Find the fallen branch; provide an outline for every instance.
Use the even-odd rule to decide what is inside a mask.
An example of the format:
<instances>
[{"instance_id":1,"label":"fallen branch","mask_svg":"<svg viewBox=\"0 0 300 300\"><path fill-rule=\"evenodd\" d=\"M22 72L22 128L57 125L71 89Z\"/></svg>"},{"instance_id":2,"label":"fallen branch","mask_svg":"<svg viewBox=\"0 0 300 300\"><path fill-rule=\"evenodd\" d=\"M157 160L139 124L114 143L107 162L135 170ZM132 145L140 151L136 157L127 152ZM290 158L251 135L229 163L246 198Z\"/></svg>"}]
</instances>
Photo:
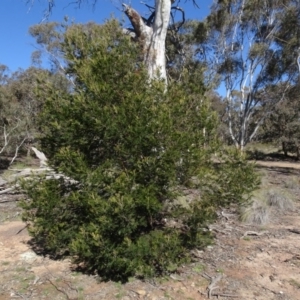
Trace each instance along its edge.
<instances>
[{"instance_id":1,"label":"fallen branch","mask_svg":"<svg viewBox=\"0 0 300 300\"><path fill-rule=\"evenodd\" d=\"M211 282L207 288L207 295L209 299L213 296L218 297L238 298L240 298L240 296L232 294L227 293L215 292L213 291L219 288L217 285L217 283L221 280L223 276L222 274L218 274L218 275L214 277L209 275L205 273L201 275L203 277L211 281Z\"/></svg>"},{"instance_id":2,"label":"fallen branch","mask_svg":"<svg viewBox=\"0 0 300 300\"><path fill-rule=\"evenodd\" d=\"M172 274L171 273L170 278L177 281L183 281L186 279L176 277L176 276Z\"/></svg>"},{"instance_id":3,"label":"fallen branch","mask_svg":"<svg viewBox=\"0 0 300 300\"><path fill-rule=\"evenodd\" d=\"M65 295L68 300L72 300L69 296L64 290L60 288L56 285L48 278L45 280L49 281L50 284L59 292Z\"/></svg>"},{"instance_id":4,"label":"fallen branch","mask_svg":"<svg viewBox=\"0 0 300 300\"><path fill-rule=\"evenodd\" d=\"M209 275L205 273L201 275L203 276L203 277L211 281L211 282L207 288L208 298L211 299L212 294L213 290L218 289L217 283L221 280L223 276L222 274L218 274L217 276L213 277L214 276L209 276Z\"/></svg>"},{"instance_id":5,"label":"fallen branch","mask_svg":"<svg viewBox=\"0 0 300 300\"><path fill-rule=\"evenodd\" d=\"M18 198L11 200L4 200L0 201L0 204L4 203L15 202L22 200Z\"/></svg>"},{"instance_id":6,"label":"fallen branch","mask_svg":"<svg viewBox=\"0 0 300 300\"><path fill-rule=\"evenodd\" d=\"M257 232L253 231L246 231L242 237L239 239L241 239L248 236L261 236L270 232L266 231Z\"/></svg>"},{"instance_id":7,"label":"fallen branch","mask_svg":"<svg viewBox=\"0 0 300 300\"><path fill-rule=\"evenodd\" d=\"M8 188L4 190L0 191L0 195L3 194L10 193L8 192L14 191L17 186L15 184L15 186Z\"/></svg>"},{"instance_id":8,"label":"fallen branch","mask_svg":"<svg viewBox=\"0 0 300 300\"><path fill-rule=\"evenodd\" d=\"M226 294L220 293L212 293L212 296L216 296L217 298L220 297L236 298L240 298L240 297L239 295L229 294L224 293Z\"/></svg>"},{"instance_id":9,"label":"fallen branch","mask_svg":"<svg viewBox=\"0 0 300 300\"><path fill-rule=\"evenodd\" d=\"M16 171L20 173L10 175L11 180L14 180L21 177L23 178L26 177L33 175L36 175L42 173L48 173L54 171L50 168L42 168L38 169L26 168L22 170L17 170L16 168L15 172ZM14 171L14 169L10 169L8 170L12 170Z\"/></svg>"},{"instance_id":10,"label":"fallen branch","mask_svg":"<svg viewBox=\"0 0 300 300\"><path fill-rule=\"evenodd\" d=\"M234 214L227 214L223 212L225 211L222 211L221 214L219 214L220 217L224 217L227 221L228 220L233 217L234 217Z\"/></svg>"},{"instance_id":11,"label":"fallen branch","mask_svg":"<svg viewBox=\"0 0 300 300\"><path fill-rule=\"evenodd\" d=\"M0 195L5 194L11 193L22 192L19 190L20 185L14 182L21 178L23 179L30 180L37 175L44 175L46 180L63 178L64 181L69 184L79 184L79 182L65 175L60 173L56 173L52 168L48 167L47 163L47 159L44 153L40 151L33 146L32 149L40 161L40 168L33 168L17 169L9 168L8 171L14 171L17 173L9 175L9 179L0 181ZM11 200L3 200L5 201L0 201L0 203L11 202Z\"/></svg>"}]
</instances>

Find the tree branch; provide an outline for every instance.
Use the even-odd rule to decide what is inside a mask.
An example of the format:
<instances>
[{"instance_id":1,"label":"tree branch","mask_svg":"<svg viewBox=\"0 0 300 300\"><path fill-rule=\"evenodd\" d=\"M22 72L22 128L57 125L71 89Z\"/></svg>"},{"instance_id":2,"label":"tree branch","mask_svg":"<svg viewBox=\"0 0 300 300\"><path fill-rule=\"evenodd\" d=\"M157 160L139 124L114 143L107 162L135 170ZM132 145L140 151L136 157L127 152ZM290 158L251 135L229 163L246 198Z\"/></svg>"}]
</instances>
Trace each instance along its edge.
<instances>
[{"instance_id":1,"label":"tree branch","mask_svg":"<svg viewBox=\"0 0 300 300\"><path fill-rule=\"evenodd\" d=\"M133 27L137 38L144 38L148 35L151 30L151 28L145 24L143 19L138 12L126 4L123 3L122 6L124 7L124 11L127 16L129 19Z\"/></svg>"}]
</instances>

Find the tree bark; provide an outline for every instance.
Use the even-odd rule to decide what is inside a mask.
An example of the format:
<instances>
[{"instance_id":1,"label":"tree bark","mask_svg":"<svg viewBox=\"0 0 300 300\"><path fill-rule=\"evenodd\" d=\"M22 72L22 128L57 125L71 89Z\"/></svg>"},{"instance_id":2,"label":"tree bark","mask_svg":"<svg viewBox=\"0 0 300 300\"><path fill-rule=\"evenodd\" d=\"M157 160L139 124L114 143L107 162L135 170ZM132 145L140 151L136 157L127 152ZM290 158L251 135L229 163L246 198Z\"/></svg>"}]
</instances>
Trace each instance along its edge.
<instances>
[{"instance_id":1,"label":"tree bark","mask_svg":"<svg viewBox=\"0 0 300 300\"><path fill-rule=\"evenodd\" d=\"M171 8L171 0L155 0L155 14L153 23L147 25L144 20L137 11L125 4L123 4L124 10L132 25L135 33L135 38L141 45L143 53L143 61L147 70L150 80L155 79L163 79L167 85L166 61L165 52L165 42L170 18Z\"/></svg>"}]
</instances>

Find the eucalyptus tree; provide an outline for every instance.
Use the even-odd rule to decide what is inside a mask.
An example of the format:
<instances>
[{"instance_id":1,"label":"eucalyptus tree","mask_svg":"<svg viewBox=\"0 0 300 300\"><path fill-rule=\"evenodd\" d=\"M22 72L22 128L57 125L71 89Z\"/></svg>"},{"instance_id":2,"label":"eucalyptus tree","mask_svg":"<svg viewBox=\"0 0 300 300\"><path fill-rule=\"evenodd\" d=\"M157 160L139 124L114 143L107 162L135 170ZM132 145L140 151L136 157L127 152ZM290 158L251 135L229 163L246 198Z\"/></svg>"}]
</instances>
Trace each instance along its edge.
<instances>
[{"instance_id":1,"label":"eucalyptus tree","mask_svg":"<svg viewBox=\"0 0 300 300\"><path fill-rule=\"evenodd\" d=\"M145 4L149 9L151 13L147 19L141 16L136 10L126 3L122 3L123 10L131 23L132 27L123 31L130 34L136 42L137 41L140 45L144 64L146 67L150 80L155 79L160 79L167 83L166 58L166 39L169 29L172 29L173 33L179 30L180 27L184 22L184 13L183 9L175 5L176 0L155 0L153 6ZM174 16L172 15L172 11L180 11L182 15L181 25L177 26L181 23L174 24ZM55 5L55 0L47 0L48 6L47 13L49 14ZM89 2L89 0L77 0L71 3L76 3L80 6L84 2ZM27 3L33 4L35 0L28 0ZM98 1L96 0L90 1L95 5ZM196 5L195 0L191 1Z\"/></svg>"},{"instance_id":2,"label":"eucalyptus tree","mask_svg":"<svg viewBox=\"0 0 300 300\"><path fill-rule=\"evenodd\" d=\"M285 156L288 156L288 154L295 154L298 161L300 158L300 97L299 92L300 86L298 84L293 86L287 94L287 98L286 102L282 102L277 104L272 111L271 115L262 127L262 131L259 135L259 140L266 142L272 142L282 146L282 150Z\"/></svg>"},{"instance_id":3,"label":"eucalyptus tree","mask_svg":"<svg viewBox=\"0 0 300 300\"><path fill-rule=\"evenodd\" d=\"M295 68L299 62L299 55L295 54L295 49L287 46L292 41L297 41L299 22L299 1L295 0L290 1L282 0L219 0L214 2L210 14L204 23L200 23L196 32L200 42L206 41L199 47L205 61L214 71L226 94L225 101L227 108L227 120L230 137L238 149L243 150L245 145L252 140L265 120L270 114L274 106L286 98L286 94L297 75ZM294 30L287 32L286 28L292 25L295 26ZM280 86L280 94L274 92L276 86ZM293 14L293 18L288 17ZM286 38L284 42L282 36Z\"/></svg>"}]
</instances>

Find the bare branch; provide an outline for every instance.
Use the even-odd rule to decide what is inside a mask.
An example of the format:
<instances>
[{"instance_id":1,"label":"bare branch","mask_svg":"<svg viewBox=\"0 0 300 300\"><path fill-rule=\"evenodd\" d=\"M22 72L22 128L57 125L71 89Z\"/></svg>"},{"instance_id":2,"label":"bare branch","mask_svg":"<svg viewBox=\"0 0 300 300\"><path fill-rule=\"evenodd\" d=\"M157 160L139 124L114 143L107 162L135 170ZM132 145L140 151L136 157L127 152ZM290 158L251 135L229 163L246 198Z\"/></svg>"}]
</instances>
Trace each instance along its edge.
<instances>
[{"instance_id":1,"label":"bare branch","mask_svg":"<svg viewBox=\"0 0 300 300\"><path fill-rule=\"evenodd\" d=\"M150 28L145 24L143 19L137 11L127 5L123 3L124 11L127 16L129 19L133 27L136 34L137 39L138 38L142 37L147 34L148 29L147 31L146 27Z\"/></svg>"},{"instance_id":2,"label":"bare branch","mask_svg":"<svg viewBox=\"0 0 300 300\"><path fill-rule=\"evenodd\" d=\"M15 154L11 161L10 160L10 164L12 164L16 158L18 154L18 152L20 148L28 138L28 135L24 137L22 141L18 144L16 145Z\"/></svg>"}]
</instances>

